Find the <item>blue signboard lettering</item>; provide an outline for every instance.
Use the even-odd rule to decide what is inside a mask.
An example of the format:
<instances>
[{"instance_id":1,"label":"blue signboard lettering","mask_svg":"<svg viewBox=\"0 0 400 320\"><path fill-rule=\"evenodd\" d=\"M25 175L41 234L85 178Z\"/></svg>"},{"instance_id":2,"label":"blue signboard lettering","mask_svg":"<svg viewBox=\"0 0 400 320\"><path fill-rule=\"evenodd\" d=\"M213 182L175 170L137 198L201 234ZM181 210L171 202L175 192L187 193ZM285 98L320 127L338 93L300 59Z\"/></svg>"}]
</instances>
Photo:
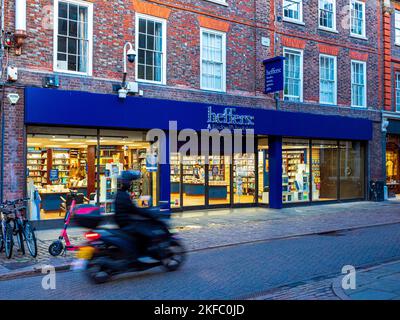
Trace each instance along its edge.
<instances>
[{"instance_id":1,"label":"blue signboard lettering","mask_svg":"<svg viewBox=\"0 0 400 320\"><path fill-rule=\"evenodd\" d=\"M278 56L270 59L264 60L263 64L265 65L265 93L267 94L277 92L283 90L283 62L285 58L281 56Z\"/></svg>"}]
</instances>

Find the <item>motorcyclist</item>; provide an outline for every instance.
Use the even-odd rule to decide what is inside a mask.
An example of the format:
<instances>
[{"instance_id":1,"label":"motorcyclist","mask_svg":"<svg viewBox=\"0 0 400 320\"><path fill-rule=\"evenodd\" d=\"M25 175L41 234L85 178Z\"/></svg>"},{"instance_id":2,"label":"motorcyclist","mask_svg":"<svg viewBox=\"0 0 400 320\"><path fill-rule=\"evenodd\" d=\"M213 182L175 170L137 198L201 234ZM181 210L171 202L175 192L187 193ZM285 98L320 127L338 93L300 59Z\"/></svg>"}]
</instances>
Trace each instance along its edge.
<instances>
[{"instance_id":1,"label":"motorcyclist","mask_svg":"<svg viewBox=\"0 0 400 320\"><path fill-rule=\"evenodd\" d=\"M132 236L132 248L127 248L131 255L134 255L136 258L143 253L145 249L151 242L153 224L147 210L142 209L133 204L130 197L129 191L131 187L132 181L140 179L141 175L140 171L122 171L117 180L118 188L115 200L115 214L114 219L117 224L123 231Z\"/></svg>"}]
</instances>

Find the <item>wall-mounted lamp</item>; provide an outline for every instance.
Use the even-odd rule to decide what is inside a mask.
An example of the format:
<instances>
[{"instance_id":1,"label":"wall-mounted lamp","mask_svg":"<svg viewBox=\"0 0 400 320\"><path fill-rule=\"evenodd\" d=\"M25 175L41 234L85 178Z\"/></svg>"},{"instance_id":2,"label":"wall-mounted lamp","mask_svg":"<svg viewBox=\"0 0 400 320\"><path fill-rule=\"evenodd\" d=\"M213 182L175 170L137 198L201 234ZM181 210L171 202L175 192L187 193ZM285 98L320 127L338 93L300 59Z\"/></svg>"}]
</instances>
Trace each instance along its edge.
<instances>
[{"instance_id":1,"label":"wall-mounted lamp","mask_svg":"<svg viewBox=\"0 0 400 320\"><path fill-rule=\"evenodd\" d=\"M27 36L26 27L26 0L16 0L15 7L15 31L14 35L15 47L15 54L17 55L21 55L22 53L22 47L24 43Z\"/></svg>"},{"instance_id":2,"label":"wall-mounted lamp","mask_svg":"<svg viewBox=\"0 0 400 320\"><path fill-rule=\"evenodd\" d=\"M123 76L122 85L121 89L118 90L119 98L124 99L126 98L129 91L128 88L126 81L127 73L127 59L130 63L134 63L136 58L136 51L135 51L131 42L127 42L124 46L123 55Z\"/></svg>"}]
</instances>

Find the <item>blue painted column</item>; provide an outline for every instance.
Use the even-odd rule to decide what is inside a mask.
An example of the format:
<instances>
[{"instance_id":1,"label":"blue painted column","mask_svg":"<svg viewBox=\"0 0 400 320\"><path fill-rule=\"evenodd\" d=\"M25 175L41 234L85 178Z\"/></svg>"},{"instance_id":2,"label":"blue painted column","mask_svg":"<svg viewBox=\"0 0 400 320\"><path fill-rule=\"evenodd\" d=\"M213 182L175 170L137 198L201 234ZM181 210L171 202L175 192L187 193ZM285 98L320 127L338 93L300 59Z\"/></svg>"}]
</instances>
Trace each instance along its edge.
<instances>
[{"instance_id":1,"label":"blue painted column","mask_svg":"<svg viewBox=\"0 0 400 320\"><path fill-rule=\"evenodd\" d=\"M160 206L164 209L170 210L170 201L171 183L170 176L171 178L170 169L170 155L169 136L167 133L164 145L165 145L164 149L166 154L165 158L166 162L164 163L160 163L159 168L159 196ZM162 157L159 158L162 159Z\"/></svg>"},{"instance_id":2,"label":"blue painted column","mask_svg":"<svg viewBox=\"0 0 400 320\"><path fill-rule=\"evenodd\" d=\"M268 136L269 150L269 184L270 188L269 197L269 204L270 208L277 209L282 209L282 136Z\"/></svg>"}]
</instances>

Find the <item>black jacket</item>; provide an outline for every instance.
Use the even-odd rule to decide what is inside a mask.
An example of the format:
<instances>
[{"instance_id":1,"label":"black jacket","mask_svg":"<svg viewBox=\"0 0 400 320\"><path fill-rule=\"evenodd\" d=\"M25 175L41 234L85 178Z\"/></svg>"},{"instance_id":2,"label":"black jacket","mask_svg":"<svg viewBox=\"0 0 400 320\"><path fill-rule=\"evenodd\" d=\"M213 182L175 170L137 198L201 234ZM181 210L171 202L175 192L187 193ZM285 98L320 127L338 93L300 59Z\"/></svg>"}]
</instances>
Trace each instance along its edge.
<instances>
[{"instance_id":1,"label":"black jacket","mask_svg":"<svg viewBox=\"0 0 400 320\"><path fill-rule=\"evenodd\" d=\"M130 198L129 193L125 191L119 190L118 189L115 201L115 214L114 219L120 228L123 228L131 224L136 220L142 220L146 218L143 210L134 205Z\"/></svg>"}]
</instances>

